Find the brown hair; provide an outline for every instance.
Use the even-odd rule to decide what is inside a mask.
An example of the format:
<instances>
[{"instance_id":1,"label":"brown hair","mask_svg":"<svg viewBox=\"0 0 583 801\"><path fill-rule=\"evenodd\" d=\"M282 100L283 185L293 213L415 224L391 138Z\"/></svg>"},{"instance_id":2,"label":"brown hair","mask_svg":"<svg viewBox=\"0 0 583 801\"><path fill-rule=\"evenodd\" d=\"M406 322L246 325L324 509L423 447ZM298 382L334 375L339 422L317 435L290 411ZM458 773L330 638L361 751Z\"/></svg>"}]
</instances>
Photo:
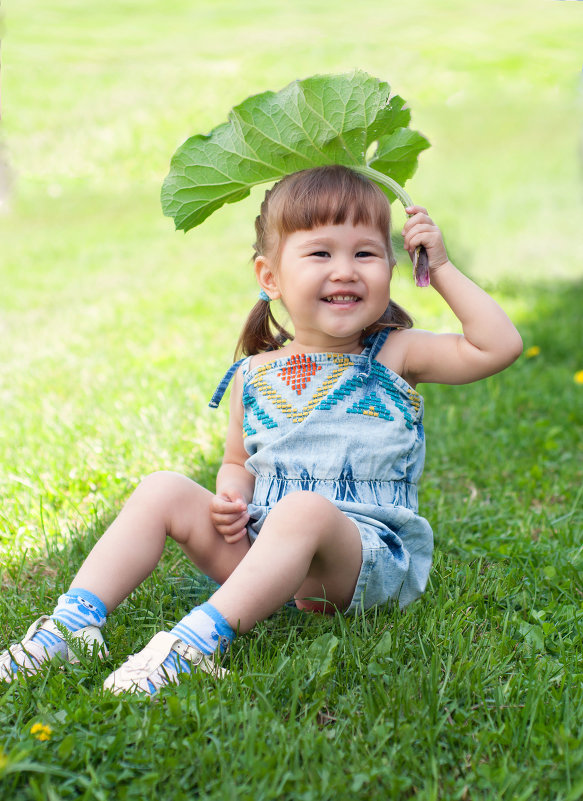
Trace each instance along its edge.
<instances>
[{"instance_id":1,"label":"brown hair","mask_svg":"<svg viewBox=\"0 0 583 801\"><path fill-rule=\"evenodd\" d=\"M371 225L383 234L391 268L396 264L390 238L390 204L386 195L374 182L345 166L330 165L305 170L286 176L267 191L255 222L256 240L254 247L254 257L268 255L277 265L285 236L299 230L309 230L317 226L342 224L349 221L355 225ZM280 348L292 336L274 319L269 302L260 299L250 312L237 345L236 355L250 355ZM407 312L391 300L382 317L363 331L361 340L385 328L410 328L414 324Z\"/></svg>"}]
</instances>

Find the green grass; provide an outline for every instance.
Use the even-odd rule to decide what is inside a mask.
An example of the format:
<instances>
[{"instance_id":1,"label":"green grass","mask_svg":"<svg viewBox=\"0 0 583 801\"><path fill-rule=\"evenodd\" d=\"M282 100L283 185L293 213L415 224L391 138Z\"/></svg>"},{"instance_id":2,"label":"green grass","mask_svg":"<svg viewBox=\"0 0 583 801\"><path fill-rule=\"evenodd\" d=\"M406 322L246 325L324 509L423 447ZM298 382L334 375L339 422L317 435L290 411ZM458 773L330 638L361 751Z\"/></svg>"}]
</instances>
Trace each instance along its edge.
<instances>
[{"instance_id":1,"label":"green grass","mask_svg":"<svg viewBox=\"0 0 583 801\"><path fill-rule=\"evenodd\" d=\"M169 548L158 571L112 615L105 630L112 655L104 663L50 668L44 676L0 690L0 795L11 799L338 799L577 799L583 797L583 521L582 474L583 388L573 378L583 368L580 125L581 13L576 3L469 3L465 0L407 3L371 0L357 10L350 2L237 3L233 0L82 4L71 0L21 0L7 9L2 53L4 151L13 172L13 191L0 216L0 551L1 555L0 648L49 609L140 477L156 469L177 469L212 488L221 453L226 411L210 412L205 404L229 361L243 319L256 294L250 267L252 223L262 193L217 213L200 229L183 236L160 213L158 194L172 151L188 134L210 130L241 98L314 73L364 68L388 82L411 103L414 124L433 142L408 190L438 219L455 262L493 293L516 320L526 344L541 350L500 375L468 387L421 387L426 400L427 464L420 490L422 510L434 526L437 553L427 594L403 615L382 608L355 619L324 619L282 611L236 642L226 662L233 674L220 684L196 675L155 703L104 696L99 687L109 671L211 591L175 548ZM422 327L445 331L456 323L434 294L415 290L404 258L393 291ZM38 741L29 730L36 721L51 726L50 740Z\"/></svg>"}]
</instances>

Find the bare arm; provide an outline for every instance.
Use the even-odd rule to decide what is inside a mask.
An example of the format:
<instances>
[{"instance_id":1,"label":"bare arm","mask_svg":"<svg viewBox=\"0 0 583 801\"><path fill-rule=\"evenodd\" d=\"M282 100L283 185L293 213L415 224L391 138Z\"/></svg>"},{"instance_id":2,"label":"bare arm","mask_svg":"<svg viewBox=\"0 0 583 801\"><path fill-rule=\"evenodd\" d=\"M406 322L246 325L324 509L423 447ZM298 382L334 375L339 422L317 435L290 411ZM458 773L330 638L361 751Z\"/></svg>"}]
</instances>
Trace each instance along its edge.
<instances>
[{"instance_id":1,"label":"bare arm","mask_svg":"<svg viewBox=\"0 0 583 801\"><path fill-rule=\"evenodd\" d=\"M229 544L237 541L246 535L246 525L249 519L247 505L253 497L254 476L246 470L245 463L247 456L243 443L242 376L238 371L234 378L230 400L230 412L223 463L217 474L216 485L216 493L211 504L211 517L216 528Z\"/></svg>"},{"instance_id":2,"label":"bare arm","mask_svg":"<svg viewBox=\"0 0 583 801\"><path fill-rule=\"evenodd\" d=\"M475 381L500 371L516 360L522 351L522 341L518 332L504 311L488 294L460 272L448 259L440 232L422 207L413 207L414 215L405 223L404 234L405 246L411 255L419 244L423 244L427 249L432 286L444 299L461 323L463 334L434 334L419 330L402 331L405 348L403 373L410 378L410 383L429 382L460 384Z\"/></svg>"}]
</instances>

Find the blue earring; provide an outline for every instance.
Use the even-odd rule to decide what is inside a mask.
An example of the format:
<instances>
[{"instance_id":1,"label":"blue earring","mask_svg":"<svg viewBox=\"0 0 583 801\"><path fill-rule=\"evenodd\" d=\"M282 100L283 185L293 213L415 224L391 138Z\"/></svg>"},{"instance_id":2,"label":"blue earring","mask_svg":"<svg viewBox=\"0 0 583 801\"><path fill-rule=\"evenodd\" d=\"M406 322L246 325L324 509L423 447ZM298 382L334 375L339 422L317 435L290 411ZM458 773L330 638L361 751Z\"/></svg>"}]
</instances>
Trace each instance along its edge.
<instances>
[{"instance_id":1,"label":"blue earring","mask_svg":"<svg viewBox=\"0 0 583 801\"><path fill-rule=\"evenodd\" d=\"M267 302L268 304L271 300L271 299L267 293L266 294L265 290L261 289L259 293L259 299Z\"/></svg>"}]
</instances>

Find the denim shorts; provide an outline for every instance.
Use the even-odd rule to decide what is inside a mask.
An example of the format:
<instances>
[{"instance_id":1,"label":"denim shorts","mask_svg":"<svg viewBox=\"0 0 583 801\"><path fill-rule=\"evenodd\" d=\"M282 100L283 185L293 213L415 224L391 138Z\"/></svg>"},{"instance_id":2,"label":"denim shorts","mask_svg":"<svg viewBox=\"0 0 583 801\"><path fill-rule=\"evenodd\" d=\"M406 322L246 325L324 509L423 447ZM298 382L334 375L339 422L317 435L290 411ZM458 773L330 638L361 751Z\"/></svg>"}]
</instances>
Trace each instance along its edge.
<instances>
[{"instance_id":1,"label":"denim shorts","mask_svg":"<svg viewBox=\"0 0 583 801\"><path fill-rule=\"evenodd\" d=\"M345 614L349 615L380 605L397 600L402 609L424 591L431 563L431 548L427 548L427 553L423 555L416 553L415 565L411 563L410 553L406 554L401 564L396 564L394 553L381 536L382 531L375 525L355 521L360 533L362 546L362 564L353 596Z\"/></svg>"},{"instance_id":2,"label":"denim shorts","mask_svg":"<svg viewBox=\"0 0 583 801\"><path fill-rule=\"evenodd\" d=\"M334 505L355 522L361 536L362 562L354 593L345 614L350 614L392 601L397 602L402 609L424 592L431 566L433 546L433 534L428 522L409 508L392 504L381 507L361 503L335 501ZM248 508L252 519L248 527L248 533L251 544L256 539L271 507L251 503Z\"/></svg>"}]
</instances>

